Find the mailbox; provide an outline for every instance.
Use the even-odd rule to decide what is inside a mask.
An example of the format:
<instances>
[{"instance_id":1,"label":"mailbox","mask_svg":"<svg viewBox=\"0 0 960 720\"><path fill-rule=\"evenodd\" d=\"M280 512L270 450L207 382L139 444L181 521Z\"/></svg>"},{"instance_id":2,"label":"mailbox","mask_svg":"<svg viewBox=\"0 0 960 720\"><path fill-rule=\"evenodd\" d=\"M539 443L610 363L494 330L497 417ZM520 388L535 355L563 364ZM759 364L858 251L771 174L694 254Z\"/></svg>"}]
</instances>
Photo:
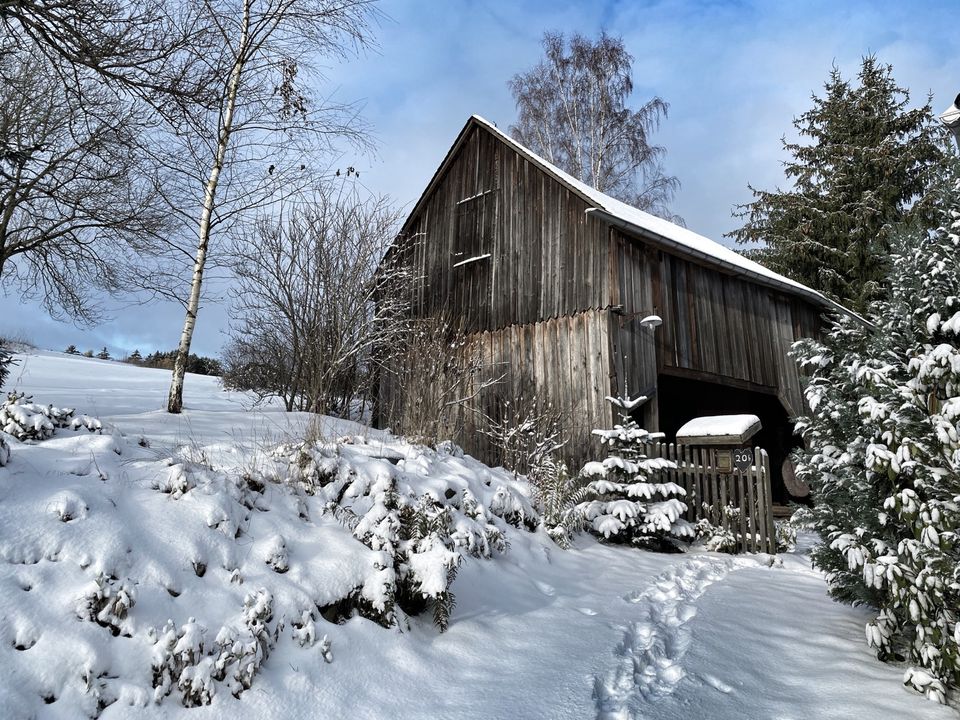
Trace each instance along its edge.
<instances>
[{"instance_id":1,"label":"mailbox","mask_svg":"<svg viewBox=\"0 0 960 720\"><path fill-rule=\"evenodd\" d=\"M687 445L708 447L714 450L715 466L719 473L731 473L735 470L746 472L753 464L753 448L746 444L763 427L758 416L747 414L697 417L687 422L678 431L676 437L677 442Z\"/></svg>"}]
</instances>

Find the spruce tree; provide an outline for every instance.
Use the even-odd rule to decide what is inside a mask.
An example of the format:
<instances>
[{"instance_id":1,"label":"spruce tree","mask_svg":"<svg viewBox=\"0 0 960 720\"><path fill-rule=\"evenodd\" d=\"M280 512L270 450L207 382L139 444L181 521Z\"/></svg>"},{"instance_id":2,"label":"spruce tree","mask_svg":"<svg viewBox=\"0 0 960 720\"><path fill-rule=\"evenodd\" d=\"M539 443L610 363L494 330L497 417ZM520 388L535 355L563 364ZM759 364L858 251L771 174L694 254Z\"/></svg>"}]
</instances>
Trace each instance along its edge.
<instances>
[{"instance_id":1,"label":"spruce tree","mask_svg":"<svg viewBox=\"0 0 960 720\"><path fill-rule=\"evenodd\" d=\"M682 517L688 509L684 502L685 490L675 483L662 479L663 470L676 467L675 463L665 459L646 457L644 445L663 437L640 428L632 416L632 411L648 399L642 396L632 400L625 398L606 398L620 411L621 422L612 429L597 429L593 431L610 450L605 460L586 463L580 474L589 481L584 490L587 500L577 505L576 509L593 532L607 540L655 548L668 548L668 538L693 539L693 528Z\"/></svg>"},{"instance_id":2,"label":"spruce tree","mask_svg":"<svg viewBox=\"0 0 960 720\"><path fill-rule=\"evenodd\" d=\"M80 355L80 351L76 347L75 345L71 344L63 351L67 354L76 355Z\"/></svg>"},{"instance_id":3,"label":"spruce tree","mask_svg":"<svg viewBox=\"0 0 960 720\"><path fill-rule=\"evenodd\" d=\"M101 351L97 355L96 357L103 360L110 360L110 355L106 347L103 347Z\"/></svg>"},{"instance_id":4,"label":"spruce tree","mask_svg":"<svg viewBox=\"0 0 960 720\"><path fill-rule=\"evenodd\" d=\"M0 343L0 388L1 390L8 377L12 365L17 364L13 357L11 350L2 343Z\"/></svg>"},{"instance_id":5,"label":"spruce tree","mask_svg":"<svg viewBox=\"0 0 960 720\"><path fill-rule=\"evenodd\" d=\"M917 229L895 238L889 278L889 299L873 304L869 326L849 318L837 321L823 342L804 340L794 348L799 360L813 372L806 393L812 414L798 423L808 445L797 470L814 490L814 520L823 542L813 552L814 563L826 572L832 596L847 602L869 604L879 611L866 628L867 640L883 659L908 659L910 664L903 683L941 702L960 685L960 475L960 278L954 268L960 249L960 185L954 180L931 198L939 200L940 227L932 233Z\"/></svg>"},{"instance_id":6,"label":"spruce tree","mask_svg":"<svg viewBox=\"0 0 960 720\"><path fill-rule=\"evenodd\" d=\"M143 360L139 349L135 349L128 358L128 362L134 364L141 364Z\"/></svg>"},{"instance_id":7,"label":"spruce tree","mask_svg":"<svg viewBox=\"0 0 960 720\"><path fill-rule=\"evenodd\" d=\"M863 58L856 85L843 78L838 68L833 67L823 97L812 96L813 107L792 122L802 138L799 142L781 141L790 158L785 164L785 175L794 184L790 190L763 191L750 186L755 200L736 209L735 216L745 218L744 226L730 234L740 243L761 245L747 253L767 267L818 290L842 304L863 313L871 300L884 296L884 279L890 266L891 230L898 224L914 220L929 222L931 215L930 185L936 168L942 162L946 136L933 117L930 98L924 106L909 110L909 92L895 83L890 65L880 63L873 55Z\"/></svg>"}]
</instances>

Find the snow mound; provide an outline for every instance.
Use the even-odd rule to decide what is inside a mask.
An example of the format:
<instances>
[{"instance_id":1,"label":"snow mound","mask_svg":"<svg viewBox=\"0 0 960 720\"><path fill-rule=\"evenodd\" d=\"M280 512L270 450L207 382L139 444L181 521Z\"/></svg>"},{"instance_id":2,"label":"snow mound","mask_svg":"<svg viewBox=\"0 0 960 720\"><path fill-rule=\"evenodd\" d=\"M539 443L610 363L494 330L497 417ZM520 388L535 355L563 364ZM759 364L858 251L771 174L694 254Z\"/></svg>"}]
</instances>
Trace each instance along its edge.
<instances>
[{"instance_id":1,"label":"snow mound","mask_svg":"<svg viewBox=\"0 0 960 720\"><path fill-rule=\"evenodd\" d=\"M454 602L452 584L462 562L507 551L506 533L538 525L528 485L467 457L398 442L373 447L354 437L347 443L314 443L266 448L231 467L195 461L198 453L158 456L157 451L117 435L85 434L49 436L43 443L18 443L8 465L0 469L0 626L0 706L17 718L51 714L97 717L107 709L124 714L155 703L195 706L216 703L218 695L239 696L254 685L275 654L319 667L331 661L339 623L358 617L405 629L412 614L432 610L436 625L445 629Z\"/></svg>"}]
</instances>

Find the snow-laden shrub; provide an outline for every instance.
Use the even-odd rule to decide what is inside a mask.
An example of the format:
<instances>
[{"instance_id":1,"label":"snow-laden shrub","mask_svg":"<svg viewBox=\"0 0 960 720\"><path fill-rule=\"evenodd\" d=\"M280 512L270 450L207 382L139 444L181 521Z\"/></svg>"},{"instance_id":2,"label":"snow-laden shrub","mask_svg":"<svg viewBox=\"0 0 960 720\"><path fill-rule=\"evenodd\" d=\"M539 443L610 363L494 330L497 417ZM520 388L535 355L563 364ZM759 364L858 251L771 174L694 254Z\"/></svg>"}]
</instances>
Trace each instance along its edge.
<instances>
[{"instance_id":1,"label":"snow-laden shrub","mask_svg":"<svg viewBox=\"0 0 960 720\"><path fill-rule=\"evenodd\" d=\"M136 595L132 586L107 577L100 572L87 589L76 607L77 617L94 622L107 629L115 636L123 633L129 635L125 621L129 610L135 605Z\"/></svg>"},{"instance_id":2,"label":"snow-laden shrub","mask_svg":"<svg viewBox=\"0 0 960 720\"><path fill-rule=\"evenodd\" d=\"M270 627L273 617L273 598L265 588L245 595L243 611L238 621L222 627L212 644L205 643L206 629L192 617L178 630L170 620L160 632L152 631L154 643L152 667L155 702L159 703L176 688L180 690L183 706L192 707L210 704L219 684L224 684L235 697L252 687L255 676L275 645L278 629Z\"/></svg>"},{"instance_id":3,"label":"snow-laden shrub","mask_svg":"<svg viewBox=\"0 0 960 720\"><path fill-rule=\"evenodd\" d=\"M18 362L13 358L12 351L1 338L0 341L0 389L2 389L9 375L11 368Z\"/></svg>"},{"instance_id":4,"label":"snow-laden shrub","mask_svg":"<svg viewBox=\"0 0 960 720\"><path fill-rule=\"evenodd\" d=\"M677 465L667 459L646 457L643 446L658 437L638 427L630 413L647 399L642 397L633 400L626 398L607 398L621 412L621 423L609 430L599 429L593 431L610 450L605 460L588 462L580 472L588 481L586 488L587 499L577 506L591 531L606 540L657 548L669 547L667 538L693 539L693 528L682 516L686 513L685 490L675 483L659 481L660 473Z\"/></svg>"},{"instance_id":5,"label":"snow-laden shrub","mask_svg":"<svg viewBox=\"0 0 960 720\"><path fill-rule=\"evenodd\" d=\"M793 523L791 518L778 521L775 528L775 536L777 552L791 552L796 548L798 527Z\"/></svg>"},{"instance_id":6,"label":"snow-laden shrub","mask_svg":"<svg viewBox=\"0 0 960 720\"><path fill-rule=\"evenodd\" d=\"M335 619L356 612L388 627L398 621L396 610L412 616L430 608L438 628L445 629L455 602L451 588L463 556L486 558L507 548L500 522L534 529L540 520L529 499L507 484L484 485L485 503L468 487L459 487L443 476L432 479L447 486L432 493L421 493L407 480L404 470L381 460L373 471L358 472L336 447L317 443L306 443L296 447L284 446L275 453L286 458L288 480L296 489L323 499L325 512L333 516L359 540L376 553L373 571L360 588L324 612ZM445 453L431 453L440 463Z\"/></svg>"},{"instance_id":7,"label":"snow-laden shrub","mask_svg":"<svg viewBox=\"0 0 960 720\"><path fill-rule=\"evenodd\" d=\"M732 554L736 554L740 548L740 533L736 529L740 527L742 512L736 505L726 505L719 512L717 507L708 503L702 503L702 517L694 524L695 541L706 551ZM776 552L789 552L795 549L797 538L797 528L790 519L778 520L775 529L775 540ZM751 519L746 518L748 537L751 527ZM754 538L756 542L760 543L760 536L755 533Z\"/></svg>"},{"instance_id":8,"label":"snow-laden shrub","mask_svg":"<svg viewBox=\"0 0 960 720\"><path fill-rule=\"evenodd\" d=\"M569 548L573 534L585 529L586 521L578 506L588 497L588 484L582 476L570 474L565 463L558 460L551 463L545 463L531 481L542 516L543 525L550 537L562 548Z\"/></svg>"},{"instance_id":9,"label":"snow-laden shrub","mask_svg":"<svg viewBox=\"0 0 960 720\"><path fill-rule=\"evenodd\" d=\"M76 430L83 428L96 433L102 432L102 425L99 420L86 415L74 416L74 409L59 409L51 405L41 405L32 402L32 398L24 393L13 392L8 394L6 401L0 407L0 429L20 440L44 440L52 437L57 428L66 428Z\"/></svg>"},{"instance_id":10,"label":"snow-laden shrub","mask_svg":"<svg viewBox=\"0 0 960 720\"><path fill-rule=\"evenodd\" d=\"M2 432L0 432L0 467L3 467L9 463L11 455L10 446L4 438Z\"/></svg>"},{"instance_id":11,"label":"snow-laden shrub","mask_svg":"<svg viewBox=\"0 0 960 720\"><path fill-rule=\"evenodd\" d=\"M739 509L729 504L722 508L723 518L717 517L717 507L707 503L702 503L703 516L698 520L694 526L695 539L706 551L733 554L738 552L738 535L728 528L735 527L738 521Z\"/></svg>"},{"instance_id":12,"label":"snow-laden shrub","mask_svg":"<svg viewBox=\"0 0 960 720\"><path fill-rule=\"evenodd\" d=\"M892 268L889 299L873 305L870 327L849 318L838 319L822 341L801 341L793 352L812 375L805 392L811 415L798 423L809 449L800 455L799 476L811 485L814 494L813 525L824 541L813 552L814 563L826 572L832 595L843 601L877 607L877 617L866 626L867 640L881 659L907 659L911 665L904 675L904 684L941 703L960 686L960 431L960 278L955 267L960 245L960 184L954 184L944 196L941 227L932 233L920 232L900 237Z\"/></svg>"},{"instance_id":13,"label":"snow-laden shrub","mask_svg":"<svg viewBox=\"0 0 960 720\"><path fill-rule=\"evenodd\" d=\"M500 420L488 419L483 432L490 437L498 453L498 462L517 476L523 475L533 488L535 502L541 515L544 528L560 547L569 547L571 534L583 529L585 522L575 506L585 498L585 483L580 476L571 476L560 454L565 444L562 422L564 414L551 406L539 407L535 397L528 400L521 399L514 403L507 401L500 407Z\"/></svg>"}]
</instances>

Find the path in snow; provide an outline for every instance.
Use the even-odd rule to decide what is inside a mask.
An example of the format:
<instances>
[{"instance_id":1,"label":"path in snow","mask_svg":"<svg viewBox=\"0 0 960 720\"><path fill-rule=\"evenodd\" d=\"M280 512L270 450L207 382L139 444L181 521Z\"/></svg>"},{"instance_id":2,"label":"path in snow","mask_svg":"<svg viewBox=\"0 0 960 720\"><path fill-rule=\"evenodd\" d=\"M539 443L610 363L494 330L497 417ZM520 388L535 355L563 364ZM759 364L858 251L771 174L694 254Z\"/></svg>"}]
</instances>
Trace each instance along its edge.
<instances>
[{"instance_id":1,"label":"path in snow","mask_svg":"<svg viewBox=\"0 0 960 720\"><path fill-rule=\"evenodd\" d=\"M614 669L604 677L597 677L594 692L598 720L626 720L640 716L638 706L653 699L671 694L685 675L683 660L691 641L689 623L697 613L695 602L711 584L722 579L733 569L755 561L730 559L696 559L668 569L656 578L647 590L629 595L626 599L639 605L639 619L629 625L617 650L619 659Z\"/></svg>"},{"instance_id":2,"label":"path in snow","mask_svg":"<svg viewBox=\"0 0 960 720\"><path fill-rule=\"evenodd\" d=\"M662 571L647 588L625 598L638 605L639 618L629 624L616 651L615 667L595 679L594 697L597 720L688 720L692 718L742 718L746 720L804 720L808 718L895 720L918 718L957 719L956 710L934 704L901 687L902 666L880 663L862 640L863 624L872 616L868 609L852 608L830 600L822 574L811 568L806 546L777 556L700 557Z\"/></svg>"}]
</instances>

